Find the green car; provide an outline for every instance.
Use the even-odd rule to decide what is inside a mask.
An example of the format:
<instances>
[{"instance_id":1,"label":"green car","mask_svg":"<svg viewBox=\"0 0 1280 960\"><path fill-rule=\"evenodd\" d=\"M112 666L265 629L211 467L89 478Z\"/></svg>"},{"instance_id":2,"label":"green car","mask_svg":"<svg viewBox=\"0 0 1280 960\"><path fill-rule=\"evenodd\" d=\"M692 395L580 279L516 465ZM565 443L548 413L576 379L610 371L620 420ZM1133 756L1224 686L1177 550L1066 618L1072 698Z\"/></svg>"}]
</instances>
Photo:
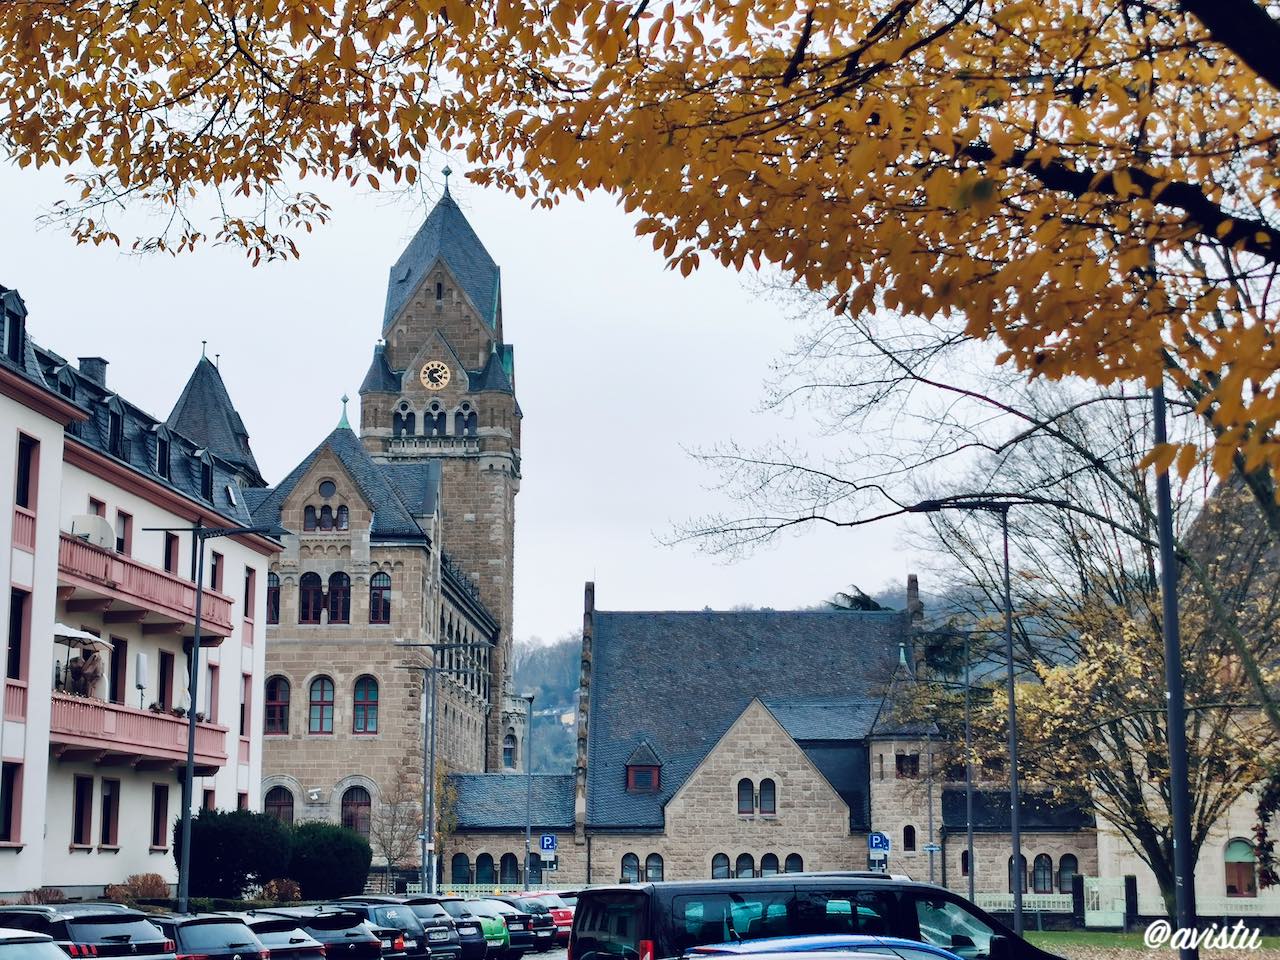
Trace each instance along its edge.
<instances>
[{"instance_id":1,"label":"green car","mask_svg":"<svg viewBox=\"0 0 1280 960\"><path fill-rule=\"evenodd\" d=\"M487 947L486 958L507 958L510 953L510 934L504 918L496 911L488 901L476 900L466 900L465 905L467 912L479 919Z\"/></svg>"}]
</instances>

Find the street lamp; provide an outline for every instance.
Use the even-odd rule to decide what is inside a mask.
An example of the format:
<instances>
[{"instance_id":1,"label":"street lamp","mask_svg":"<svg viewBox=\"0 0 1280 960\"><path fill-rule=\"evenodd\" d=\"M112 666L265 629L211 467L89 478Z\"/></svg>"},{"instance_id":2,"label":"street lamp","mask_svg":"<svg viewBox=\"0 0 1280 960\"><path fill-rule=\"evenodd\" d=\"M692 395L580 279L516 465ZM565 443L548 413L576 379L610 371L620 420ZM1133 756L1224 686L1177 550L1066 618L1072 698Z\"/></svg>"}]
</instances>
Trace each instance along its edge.
<instances>
[{"instance_id":1,"label":"street lamp","mask_svg":"<svg viewBox=\"0 0 1280 960\"><path fill-rule=\"evenodd\" d=\"M148 527L144 530L156 532L190 532L192 536L192 558L195 580L194 628L188 663L188 687L190 703L188 710L187 752L182 787L181 826L181 846L178 891L178 913L187 913L189 900L191 809L193 796L194 760L197 729L198 666L201 636L204 560L204 544L207 540L240 535L262 535L277 537L289 533L277 525L222 527L206 527L198 521L190 527Z\"/></svg>"},{"instance_id":2,"label":"street lamp","mask_svg":"<svg viewBox=\"0 0 1280 960\"><path fill-rule=\"evenodd\" d=\"M1008 510L1015 502L998 500L969 500L956 502L933 500L927 500L905 508L908 513L933 513L950 510L996 513L1000 516L1003 547L1003 570L1007 697L1008 748L1010 768L1011 858L1010 876L1019 875L1011 883L1014 900L1014 930L1020 937L1023 932L1023 902L1022 889L1025 878L1022 862L1020 838L1020 800L1018 768L1014 659L1009 551ZM974 866L970 852L970 889L972 898L973 871ZM968 706L966 682L966 729L968 728ZM968 675L968 651L966 642L966 681ZM967 782L972 779L967 766L966 771ZM970 831L972 820L972 812L970 807Z\"/></svg>"},{"instance_id":3,"label":"street lamp","mask_svg":"<svg viewBox=\"0 0 1280 960\"><path fill-rule=\"evenodd\" d=\"M523 889L527 893L530 887L529 877L532 860L531 830L532 824L532 784L533 768L532 737L535 694L531 692L522 698L527 702L527 717L525 758L526 770L526 797L525 864Z\"/></svg>"}]
</instances>

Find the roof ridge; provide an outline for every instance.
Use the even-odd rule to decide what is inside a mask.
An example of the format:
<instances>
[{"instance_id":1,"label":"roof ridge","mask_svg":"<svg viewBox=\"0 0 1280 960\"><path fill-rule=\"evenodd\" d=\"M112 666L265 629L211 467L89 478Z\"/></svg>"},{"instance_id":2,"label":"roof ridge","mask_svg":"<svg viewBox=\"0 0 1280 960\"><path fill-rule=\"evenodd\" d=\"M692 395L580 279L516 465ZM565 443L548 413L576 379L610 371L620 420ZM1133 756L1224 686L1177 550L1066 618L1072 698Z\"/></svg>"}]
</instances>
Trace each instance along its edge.
<instances>
[{"instance_id":1,"label":"roof ridge","mask_svg":"<svg viewBox=\"0 0 1280 960\"><path fill-rule=\"evenodd\" d=\"M170 428L188 437L234 466L244 469L253 481L260 484L264 482L249 443L248 431L230 396L218 367L203 354L192 372L171 412L164 422Z\"/></svg>"}]
</instances>

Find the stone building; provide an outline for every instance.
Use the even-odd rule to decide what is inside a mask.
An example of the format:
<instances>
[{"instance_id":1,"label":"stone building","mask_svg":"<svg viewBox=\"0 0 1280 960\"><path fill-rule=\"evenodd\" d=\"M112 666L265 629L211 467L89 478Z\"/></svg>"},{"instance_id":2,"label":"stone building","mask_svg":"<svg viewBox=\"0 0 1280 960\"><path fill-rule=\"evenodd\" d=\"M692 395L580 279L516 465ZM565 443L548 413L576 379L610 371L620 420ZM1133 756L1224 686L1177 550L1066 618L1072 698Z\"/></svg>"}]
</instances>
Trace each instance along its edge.
<instances>
[{"instance_id":1,"label":"stone building","mask_svg":"<svg viewBox=\"0 0 1280 960\"><path fill-rule=\"evenodd\" d=\"M384 316L360 392L359 431L351 429L346 417L282 482L254 494L254 519L291 531L271 572L268 590L266 714L263 790L266 808L285 819L330 818L368 834L406 768L421 788L424 675L406 663L444 667L436 682L436 725L439 763L454 772L516 769L523 751L524 704L509 694L515 496L520 486L520 410L515 397L513 348L504 340L500 271L447 190L390 271ZM445 645L438 649L401 647L405 643Z\"/></svg>"},{"instance_id":2,"label":"stone building","mask_svg":"<svg viewBox=\"0 0 1280 960\"><path fill-rule=\"evenodd\" d=\"M521 883L526 814L535 837L547 832L557 837L556 885L764 875L789 871L868 869L868 833L886 832L893 844L888 870L927 879L932 840L934 880L961 890L967 885L963 788L930 761L939 737L936 728L894 721L893 692L912 680L914 596L906 611L848 611L618 612L595 610L593 585L588 584L585 603L576 774L532 777L532 804L526 804L527 777L497 774L457 775L457 827L443 854L447 886ZM1055 806L1030 790L1022 805L1028 884L1069 890L1072 873L1098 871L1093 823L1078 811ZM1008 889L1008 791L1000 792L997 772L976 791L979 826L974 858L981 888L995 892ZM531 883L549 882L536 858Z\"/></svg>"}]
</instances>

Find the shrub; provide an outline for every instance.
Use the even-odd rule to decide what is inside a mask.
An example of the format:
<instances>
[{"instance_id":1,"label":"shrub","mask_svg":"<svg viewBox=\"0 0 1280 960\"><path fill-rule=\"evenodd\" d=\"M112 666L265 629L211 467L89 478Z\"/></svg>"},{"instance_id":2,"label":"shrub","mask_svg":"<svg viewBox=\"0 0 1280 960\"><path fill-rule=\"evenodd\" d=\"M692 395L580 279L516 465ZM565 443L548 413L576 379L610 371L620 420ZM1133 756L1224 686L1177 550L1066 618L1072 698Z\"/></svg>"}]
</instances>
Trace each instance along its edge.
<instances>
[{"instance_id":1,"label":"shrub","mask_svg":"<svg viewBox=\"0 0 1280 960\"><path fill-rule=\"evenodd\" d=\"M19 903L23 905L32 905L62 903L67 901L67 896L61 889L50 887L42 887L25 893L19 898Z\"/></svg>"},{"instance_id":2,"label":"shrub","mask_svg":"<svg viewBox=\"0 0 1280 960\"><path fill-rule=\"evenodd\" d=\"M286 878L278 878L270 881L262 887L262 898L273 903L292 902L299 902L302 898L300 885L294 880Z\"/></svg>"},{"instance_id":3,"label":"shrub","mask_svg":"<svg viewBox=\"0 0 1280 960\"><path fill-rule=\"evenodd\" d=\"M291 834L288 827L270 815L248 811L201 810L191 823L190 891L192 896L238 899L243 897L246 889L285 874L289 864L291 848ZM175 823L173 848L176 863L181 864L181 821ZM169 896L167 886L162 896Z\"/></svg>"},{"instance_id":4,"label":"shrub","mask_svg":"<svg viewBox=\"0 0 1280 960\"><path fill-rule=\"evenodd\" d=\"M131 891L125 884L109 884L104 888L103 899L116 903L128 905L135 905L135 899Z\"/></svg>"},{"instance_id":5,"label":"shrub","mask_svg":"<svg viewBox=\"0 0 1280 960\"><path fill-rule=\"evenodd\" d=\"M355 831L328 822L308 821L294 828L293 853L288 876L301 878L309 898L324 900L362 893L366 883L372 858L372 850L367 840Z\"/></svg>"},{"instance_id":6,"label":"shrub","mask_svg":"<svg viewBox=\"0 0 1280 960\"><path fill-rule=\"evenodd\" d=\"M171 890L169 883L160 875L156 873L131 874L124 882L124 886L134 899L160 899L169 897Z\"/></svg>"}]
</instances>

